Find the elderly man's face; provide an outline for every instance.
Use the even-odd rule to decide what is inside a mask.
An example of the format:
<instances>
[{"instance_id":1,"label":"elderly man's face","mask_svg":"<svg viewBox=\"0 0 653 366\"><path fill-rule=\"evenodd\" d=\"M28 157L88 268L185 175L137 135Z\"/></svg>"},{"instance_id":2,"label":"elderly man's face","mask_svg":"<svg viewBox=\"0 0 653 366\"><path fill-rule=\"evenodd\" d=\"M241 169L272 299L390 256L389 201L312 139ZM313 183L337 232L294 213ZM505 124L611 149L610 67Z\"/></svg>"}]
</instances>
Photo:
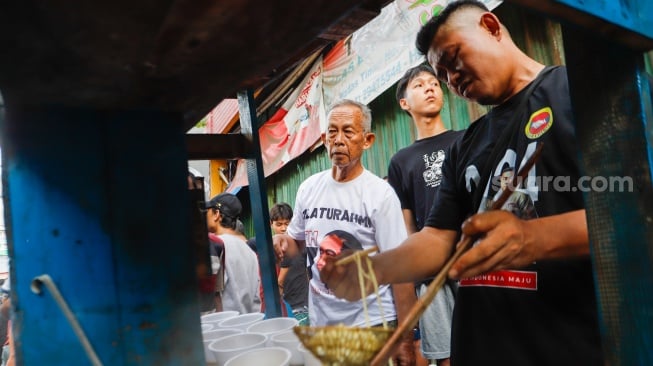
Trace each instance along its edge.
<instances>
[{"instance_id":1,"label":"elderly man's face","mask_svg":"<svg viewBox=\"0 0 653 366\"><path fill-rule=\"evenodd\" d=\"M328 127L324 140L326 146L333 165L339 167L343 168L358 162L362 155L364 150L369 147L371 143L367 136L369 131L364 131L362 122L363 118L363 114L358 107L351 105L343 105L332 110L329 116Z\"/></svg>"}]
</instances>

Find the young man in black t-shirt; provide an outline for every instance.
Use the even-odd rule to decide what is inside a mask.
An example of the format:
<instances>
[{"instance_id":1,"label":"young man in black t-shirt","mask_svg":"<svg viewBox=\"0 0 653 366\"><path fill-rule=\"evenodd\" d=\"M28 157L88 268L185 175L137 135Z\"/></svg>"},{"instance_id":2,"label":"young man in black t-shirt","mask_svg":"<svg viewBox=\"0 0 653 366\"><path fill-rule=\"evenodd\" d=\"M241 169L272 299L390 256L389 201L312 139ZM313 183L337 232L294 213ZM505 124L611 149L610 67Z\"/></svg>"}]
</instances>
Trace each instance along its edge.
<instances>
[{"instance_id":1,"label":"young man in black t-shirt","mask_svg":"<svg viewBox=\"0 0 653 366\"><path fill-rule=\"evenodd\" d=\"M473 1L459 1L452 3L423 27L418 36L418 49L424 53L440 79L446 81L450 90L467 99L497 107L469 127L462 139L455 144L443 167L443 180L431 214L422 230L412 235L397 248L371 257L379 283L397 283L429 276L441 268L455 248L457 232L462 227L463 236L482 235L454 264L447 275L461 281L454 312L451 362L457 366L480 365L603 365L594 284L590 259L586 216L579 187L559 187L551 181L560 177L576 184L580 175L565 67L546 68L519 50L498 18L481 3ZM527 221L506 210L482 212L487 200L495 200L501 187L492 177L499 176L505 163L517 169L534 153L537 142L544 142L542 154L524 182L516 187L514 194L528 197L534 205ZM336 266L331 262L324 267L320 277L336 295L349 299L358 297L358 282L352 279L356 269L350 266ZM504 141L496 149L496 159L489 162L498 140ZM477 191L482 193L480 201L473 196Z\"/></svg>"},{"instance_id":2,"label":"young man in black t-shirt","mask_svg":"<svg viewBox=\"0 0 653 366\"><path fill-rule=\"evenodd\" d=\"M416 141L393 155L390 161L388 171L388 181L399 197L408 234L421 230L428 215L442 180L442 166L450 146L462 135L462 131L447 130L442 119L441 112L444 103L442 90L432 68L424 63L408 70L397 83L396 99L400 106L412 119L416 133ZM455 296L456 284L452 282L445 284L420 318L419 327L421 339L421 351L426 358L437 361L438 366L449 366L451 325ZM430 281L419 281L416 285L418 295L423 295Z\"/></svg>"}]
</instances>

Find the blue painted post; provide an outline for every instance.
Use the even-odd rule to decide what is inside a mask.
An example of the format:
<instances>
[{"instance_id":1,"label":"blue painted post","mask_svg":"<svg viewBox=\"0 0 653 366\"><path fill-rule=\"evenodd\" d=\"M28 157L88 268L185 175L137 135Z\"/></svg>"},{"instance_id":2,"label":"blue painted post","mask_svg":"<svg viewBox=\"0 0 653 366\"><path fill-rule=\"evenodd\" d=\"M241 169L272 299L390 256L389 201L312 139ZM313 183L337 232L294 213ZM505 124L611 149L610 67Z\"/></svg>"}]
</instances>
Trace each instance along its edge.
<instances>
[{"instance_id":1,"label":"blue painted post","mask_svg":"<svg viewBox=\"0 0 653 366\"><path fill-rule=\"evenodd\" d=\"M608 365L649 365L653 364L653 133L653 112L651 106L651 92L646 76L642 54L581 30L563 26L563 32L571 95L584 172L589 178L584 187L590 189L585 194L589 232L602 324L604 351Z\"/></svg>"},{"instance_id":2,"label":"blue painted post","mask_svg":"<svg viewBox=\"0 0 653 366\"><path fill-rule=\"evenodd\" d=\"M77 337L47 288L38 295L30 291L30 281L44 273L50 276L68 304L103 365L202 365L204 360L192 247L187 242L190 228L186 210L188 195L186 179L187 166L184 147L184 136L179 115L154 111L104 111L70 108L14 108L9 102L7 119L1 125L6 173L5 190L11 263L12 297L15 315L14 330L19 365L90 365L89 360Z\"/></svg>"},{"instance_id":3,"label":"blue painted post","mask_svg":"<svg viewBox=\"0 0 653 366\"><path fill-rule=\"evenodd\" d=\"M653 3L649 0L554 0L554 1L581 11L594 17L622 27L622 28L646 37L653 40Z\"/></svg>"},{"instance_id":4,"label":"blue painted post","mask_svg":"<svg viewBox=\"0 0 653 366\"><path fill-rule=\"evenodd\" d=\"M259 130L256 121L256 108L251 90L238 92L241 131L257 150L254 158L247 159L247 168L252 214L257 242L258 253L261 269L261 278L263 286L267 318L282 316L276 269L276 260L271 241L271 230L269 222L269 212L266 187L258 133L252 133Z\"/></svg>"}]
</instances>

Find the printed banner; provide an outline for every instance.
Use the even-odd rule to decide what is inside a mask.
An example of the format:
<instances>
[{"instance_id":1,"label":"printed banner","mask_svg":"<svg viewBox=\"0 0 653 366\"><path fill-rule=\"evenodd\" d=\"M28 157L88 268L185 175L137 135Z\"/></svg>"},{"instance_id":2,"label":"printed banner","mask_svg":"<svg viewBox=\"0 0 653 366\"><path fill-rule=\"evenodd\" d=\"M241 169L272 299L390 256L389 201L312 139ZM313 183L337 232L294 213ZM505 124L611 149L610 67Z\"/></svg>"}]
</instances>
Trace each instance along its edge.
<instances>
[{"instance_id":1,"label":"printed banner","mask_svg":"<svg viewBox=\"0 0 653 366\"><path fill-rule=\"evenodd\" d=\"M322 59L320 56L300 84L301 87L296 89L286 100L280 109L266 122L259 129L259 135L264 172L266 177L283 167L286 163L300 155L311 147L319 140L321 132L320 121L326 121L324 105L322 95ZM246 175L241 170L247 165L239 162L236 175L226 190L232 192L238 187L247 185Z\"/></svg>"},{"instance_id":2,"label":"printed banner","mask_svg":"<svg viewBox=\"0 0 653 366\"><path fill-rule=\"evenodd\" d=\"M338 99L350 99L365 103L369 103L399 80L406 70L423 62L424 58L415 48L415 38L420 28L424 24L434 15L438 14L451 0L396 0L382 9L381 14L355 32L352 36L338 42L324 58L324 100L327 107ZM484 1L490 10L499 5L502 1L492 0Z\"/></svg>"}]
</instances>

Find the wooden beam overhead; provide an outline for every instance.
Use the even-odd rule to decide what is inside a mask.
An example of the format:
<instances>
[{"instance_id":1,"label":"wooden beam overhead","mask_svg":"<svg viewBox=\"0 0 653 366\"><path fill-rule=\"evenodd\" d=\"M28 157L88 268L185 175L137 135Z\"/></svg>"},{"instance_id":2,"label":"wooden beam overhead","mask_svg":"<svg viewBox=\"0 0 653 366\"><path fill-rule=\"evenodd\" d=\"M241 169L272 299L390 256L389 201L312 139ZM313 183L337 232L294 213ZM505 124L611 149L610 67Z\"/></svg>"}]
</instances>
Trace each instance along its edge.
<instances>
[{"instance_id":1,"label":"wooden beam overhead","mask_svg":"<svg viewBox=\"0 0 653 366\"><path fill-rule=\"evenodd\" d=\"M254 158L255 149L253 149L252 143L243 134L187 134L185 138L188 155L188 160L206 160L229 159L250 158Z\"/></svg>"}]
</instances>

